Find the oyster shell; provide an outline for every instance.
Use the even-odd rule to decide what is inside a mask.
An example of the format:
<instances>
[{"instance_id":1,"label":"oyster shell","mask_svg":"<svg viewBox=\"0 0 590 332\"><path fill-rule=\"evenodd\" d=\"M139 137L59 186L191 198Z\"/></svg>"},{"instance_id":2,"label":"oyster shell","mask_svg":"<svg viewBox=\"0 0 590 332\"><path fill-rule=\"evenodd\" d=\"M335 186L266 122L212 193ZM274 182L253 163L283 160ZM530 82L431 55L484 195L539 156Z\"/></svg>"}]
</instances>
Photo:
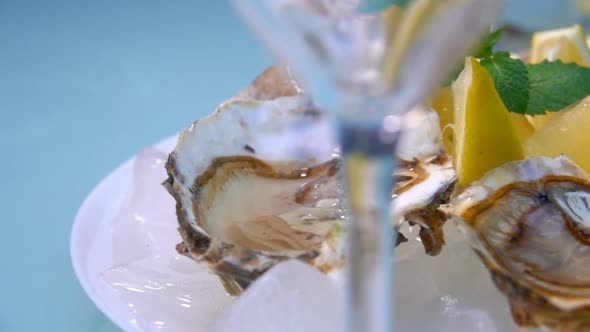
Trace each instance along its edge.
<instances>
[{"instance_id":1,"label":"oyster shell","mask_svg":"<svg viewBox=\"0 0 590 332\"><path fill-rule=\"evenodd\" d=\"M438 209L440 205L448 202L456 181L456 172L453 167L451 156L444 150L438 116L435 111L421 106L418 106L408 112L404 119L405 130L401 139L397 155L400 165L394 175L396 182L393 191L394 202L392 206L393 219L398 230L404 222L420 227L419 236L427 254L436 255L440 252L444 244L443 223L446 218L445 214ZM398 233L398 239L404 239L407 237L402 233Z\"/></svg>"},{"instance_id":2,"label":"oyster shell","mask_svg":"<svg viewBox=\"0 0 590 332\"><path fill-rule=\"evenodd\" d=\"M340 161L332 129L326 116L320 113L295 82L286 67L276 66L268 69L249 86L219 107L213 114L198 121L182 133L167 163L168 178L164 184L177 201L177 214L183 242L177 248L180 252L205 265L222 278L229 293L237 294L262 273L280 261L293 258L301 259L325 272L338 271L343 264L342 233L345 218L339 177ZM411 130L403 137L398 157L403 167L395 176L398 181L394 192L397 215L393 216L393 226L398 227L406 220L419 225L422 239L429 254L436 254L444 242L441 229L442 221L438 206L447 200L456 177L451 162L442 148L437 113L430 109L416 108L409 113L404 122Z\"/></svg>"},{"instance_id":3,"label":"oyster shell","mask_svg":"<svg viewBox=\"0 0 590 332\"><path fill-rule=\"evenodd\" d=\"M177 249L206 266L221 277L228 292L237 294L259 275L278 262L292 258L301 259L326 272L340 266L342 257L338 243L342 220L341 195L336 178L340 163L332 154L336 145L326 118L316 111L312 103L301 93L283 66L270 69L234 98L220 106L215 113L198 121L182 133L175 149L170 155L166 166L169 176L164 185L176 200L180 232L184 241Z\"/></svg>"},{"instance_id":4,"label":"oyster shell","mask_svg":"<svg viewBox=\"0 0 590 332\"><path fill-rule=\"evenodd\" d=\"M587 175L565 155L557 158L535 157L525 161L513 162L492 170L481 179L470 186L451 202L451 208L460 221L460 228L465 232L491 274L494 282L500 291L506 295L510 303L514 319L520 326L531 327L537 326L562 331L590 331L590 182Z\"/></svg>"}]
</instances>

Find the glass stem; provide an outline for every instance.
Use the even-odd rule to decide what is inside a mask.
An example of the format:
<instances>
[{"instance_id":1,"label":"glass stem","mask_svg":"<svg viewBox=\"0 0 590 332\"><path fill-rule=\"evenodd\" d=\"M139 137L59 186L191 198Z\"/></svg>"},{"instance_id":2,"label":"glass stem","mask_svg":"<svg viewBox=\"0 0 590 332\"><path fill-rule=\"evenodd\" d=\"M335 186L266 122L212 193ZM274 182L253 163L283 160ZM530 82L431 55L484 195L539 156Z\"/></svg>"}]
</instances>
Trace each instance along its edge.
<instances>
[{"instance_id":1,"label":"glass stem","mask_svg":"<svg viewBox=\"0 0 590 332\"><path fill-rule=\"evenodd\" d=\"M350 218L347 230L347 310L346 315L348 332L393 332L393 247L395 235L393 231L390 209L393 184L393 172L396 165L394 156L400 132L388 132L376 125L360 129L357 125L341 123L340 130L345 179L349 201L348 205Z\"/></svg>"}]
</instances>

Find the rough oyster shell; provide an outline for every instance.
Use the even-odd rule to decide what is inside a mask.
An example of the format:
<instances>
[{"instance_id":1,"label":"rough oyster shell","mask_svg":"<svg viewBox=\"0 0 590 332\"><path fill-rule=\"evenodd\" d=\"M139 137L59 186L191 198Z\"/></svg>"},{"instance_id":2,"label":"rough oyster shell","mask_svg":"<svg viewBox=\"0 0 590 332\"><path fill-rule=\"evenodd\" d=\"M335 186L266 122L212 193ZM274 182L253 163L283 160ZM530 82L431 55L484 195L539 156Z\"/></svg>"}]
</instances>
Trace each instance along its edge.
<instances>
[{"instance_id":1,"label":"rough oyster shell","mask_svg":"<svg viewBox=\"0 0 590 332\"><path fill-rule=\"evenodd\" d=\"M167 163L168 178L164 184L176 200L179 229L184 241L177 250L204 264L221 277L228 291L237 294L253 280L277 262L298 257L325 272L336 270L343 265L341 238L344 217L338 172L340 165L336 144L327 118L317 110L291 77L286 67L276 66L267 70L248 87L223 104L213 114L198 121L182 133ZM398 158L404 167L396 176L399 181L394 189L399 215L392 216L396 228L404 219L421 226L420 234L430 254L436 254L444 242L438 205L446 201L456 177L451 162L442 148L438 118L432 109L418 108L411 111L405 122L411 133L404 136Z\"/></svg>"},{"instance_id":2,"label":"rough oyster shell","mask_svg":"<svg viewBox=\"0 0 590 332\"><path fill-rule=\"evenodd\" d=\"M411 225L418 225L420 237L426 253L430 255L438 255L444 244L443 223L446 218L445 214L438 209L440 205L448 202L454 187L456 179L456 172L453 167L450 155L444 150L438 115L434 110L418 106L408 112L404 119L405 130L400 143L397 155L400 166L394 175L396 183L393 189L393 195L394 201L392 207L393 219L397 228L401 227L403 223L407 222ZM399 233L397 240L405 238L404 233Z\"/></svg>"},{"instance_id":3,"label":"rough oyster shell","mask_svg":"<svg viewBox=\"0 0 590 332\"><path fill-rule=\"evenodd\" d=\"M520 325L530 327L536 326L565 331L586 331L590 329L590 182L587 175L568 158L562 156L557 158L534 157L525 161L513 162L492 170L453 200L451 206L454 214L460 217L460 228L467 234L475 249L489 270L496 285L508 298L515 321Z\"/></svg>"},{"instance_id":4,"label":"rough oyster shell","mask_svg":"<svg viewBox=\"0 0 590 332\"><path fill-rule=\"evenodd\" d=\"M308 99L298 92L296 84L290 80L285 68L277 67L269 70L231 100L221 105L215 113L198 121L182 133L175 149L170 155L167 165L169 177L164 184L176 200L179 230L185 242L177 248L221 276L228 291L235 294L270 267L280 261L291 258L300 258L326 272L340 265L342 256L337 242L342 220L339 189L335 177L340 165L332 153L336 146L325 118L316 111Z\"/></svg>"}]
</instances>

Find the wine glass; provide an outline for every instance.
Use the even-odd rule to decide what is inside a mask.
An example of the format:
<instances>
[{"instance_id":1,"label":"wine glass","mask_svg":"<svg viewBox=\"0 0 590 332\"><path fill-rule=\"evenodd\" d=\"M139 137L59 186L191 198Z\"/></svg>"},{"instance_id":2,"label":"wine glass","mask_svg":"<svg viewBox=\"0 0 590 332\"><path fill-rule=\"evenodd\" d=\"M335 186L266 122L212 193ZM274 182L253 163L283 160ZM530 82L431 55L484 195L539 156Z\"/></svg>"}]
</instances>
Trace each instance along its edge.
<instances>
[{"instance_id":1,"label":"wine glass","mask_svg":"<svg viewBox=\"0 0 590 332\"><path fill-rule=\"evenodd\" d=\"M351 0L235 0L233 5L281 62L287 64L304 89L324 111L332 117L337 128L343 163L348 212L346 264L347 278L346 307L347 326L350 331L392 331L393 289L392 257L395 235L392 228L390 215L392 178L396 165L395 154L402 128L402 117L410 109L429 95L447 76L459 60L493 22L502 4L502 0L417 0L402 14L392 12L384 22L382 14L359 14L354 10L359 1Z\"/></svg>"}]
</instances>

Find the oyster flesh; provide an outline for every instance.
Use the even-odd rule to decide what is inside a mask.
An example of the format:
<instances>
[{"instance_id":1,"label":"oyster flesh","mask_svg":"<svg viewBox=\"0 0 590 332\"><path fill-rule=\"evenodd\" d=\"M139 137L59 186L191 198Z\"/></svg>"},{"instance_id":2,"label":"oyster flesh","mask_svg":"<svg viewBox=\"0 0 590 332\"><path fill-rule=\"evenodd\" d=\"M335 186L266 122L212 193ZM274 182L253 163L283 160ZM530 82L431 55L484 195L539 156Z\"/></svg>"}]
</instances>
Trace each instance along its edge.
<instances>
[{"instance_id":1,"label":"oyster flesh","mask_svg":"<svg viewBox=\"0 0 590 332\"><path fill-rule=\"evenodd\" d=\"M540 327L561 331L590 331L590 182L586 173L565 156L555 158L535 157L524 161L512 162L490 171L481 179L470 186L452 201L450 207L459 221L460 229L464 231L489 271L496 286L508 298L515 321L522 327Z\"/></svg>"}]
</instances>

